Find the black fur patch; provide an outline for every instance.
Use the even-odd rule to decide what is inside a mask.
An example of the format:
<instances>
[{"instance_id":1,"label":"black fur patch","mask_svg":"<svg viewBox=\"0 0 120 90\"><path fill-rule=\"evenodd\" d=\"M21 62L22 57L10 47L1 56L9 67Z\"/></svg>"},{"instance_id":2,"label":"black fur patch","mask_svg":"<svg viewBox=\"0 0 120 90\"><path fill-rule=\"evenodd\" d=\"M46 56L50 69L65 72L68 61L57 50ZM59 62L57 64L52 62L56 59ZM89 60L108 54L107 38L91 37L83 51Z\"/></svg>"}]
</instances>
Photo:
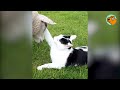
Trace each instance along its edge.
<instances>
[{"instance_id":1,"label":"black fur patch","mask_svg":"<svg viewBox=\"0 0 120 90\"><path fill-rule=\"evenodd\" d=\"M71 41L67 39L63 38L59 40L62 44L66 44L71 43Z\"/></svg>"},{"instance_id":2,"label":"black fur patch","mask_svg":"<svg viewBox=\"0 0 120 90\"><path fill-rule=\"evenodd\" d=\"M81 65L79 66L87 64L87 52L86 52L81 49L74 49L72 53L71 52L68 58L65 66L68 67L66 66L70 66L79 65L77 66Z\"/></svg>"},{"instance_id":3,"label":"black fur patch","mask_svg":"<svg viewBox=\"0 0 120 90\"><path fill-rule=\"evenodd\" d=\"M70 49L71 49L71 47L67 48Z\"/></svg>"},{"instance_id":4,"label":"black fur patch","mask_svg":"<svg viewBox=\"0 0 120 90\"><path fill-rule=\"evenodd\" d=\"M70 36L62 36L65 38L70 38Z\"/></svg>"}]
</instances>

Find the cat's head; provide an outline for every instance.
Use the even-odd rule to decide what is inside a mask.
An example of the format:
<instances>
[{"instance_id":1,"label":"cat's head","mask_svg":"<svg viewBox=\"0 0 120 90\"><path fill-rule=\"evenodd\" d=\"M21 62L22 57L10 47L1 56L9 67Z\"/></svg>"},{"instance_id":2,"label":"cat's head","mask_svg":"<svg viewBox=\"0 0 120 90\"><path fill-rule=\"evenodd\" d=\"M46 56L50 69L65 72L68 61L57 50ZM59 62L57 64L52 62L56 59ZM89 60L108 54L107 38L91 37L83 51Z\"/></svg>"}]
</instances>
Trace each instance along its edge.
<instances>
[{"instance_id":1,"label":"cat's head","mask_svg":"<svg viewBox=\"0 0 120 90\"><path fill-rule=\"evenodd\" d=\"M72 40L73 40L78 36L74 35L69 36L60 34L60 35L54 37L54 41L58 48L61 49L67 49L73 46L72 44Z\"/></svg>"}]
</instances>

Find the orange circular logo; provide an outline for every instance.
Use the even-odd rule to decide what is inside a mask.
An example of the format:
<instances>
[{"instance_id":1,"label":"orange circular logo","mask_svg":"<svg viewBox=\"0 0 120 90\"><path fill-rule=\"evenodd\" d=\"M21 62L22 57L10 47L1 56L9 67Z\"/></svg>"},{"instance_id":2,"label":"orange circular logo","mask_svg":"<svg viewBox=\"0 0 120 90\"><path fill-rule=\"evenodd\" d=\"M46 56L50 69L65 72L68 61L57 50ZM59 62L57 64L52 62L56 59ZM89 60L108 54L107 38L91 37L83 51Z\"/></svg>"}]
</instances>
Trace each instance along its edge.
<instances>
[{"instance_id":1,"label":"orange circular logo","mask_svg":"<svg viewBox=\"0 0 120 90\"><path fill-rule=\"evenodd\" d=\"M110 16L109 14L106 18L106 22L110 25L115 25L117 21L117 19L115 15L110 14Z\"/></svg>"}]
</instances>

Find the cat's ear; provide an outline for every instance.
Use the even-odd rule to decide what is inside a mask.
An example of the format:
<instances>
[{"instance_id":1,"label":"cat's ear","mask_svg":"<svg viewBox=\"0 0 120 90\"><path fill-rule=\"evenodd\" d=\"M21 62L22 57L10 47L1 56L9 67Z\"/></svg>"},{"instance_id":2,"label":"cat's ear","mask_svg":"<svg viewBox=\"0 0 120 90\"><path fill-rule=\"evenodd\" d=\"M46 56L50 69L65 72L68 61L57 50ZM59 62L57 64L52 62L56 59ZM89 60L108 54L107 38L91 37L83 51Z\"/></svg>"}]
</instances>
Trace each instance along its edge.
<instances>
[{"instance_id":1,"label":"cat's ear","mask_svg":"<svg viewBox=\"0 0 120 90\"><path fill-rule=\"evenodd\" d=\"M70 40L72 40L76 39L77 36L75 35L71 35L70 38Z\"/></svg>"}]
</instances>

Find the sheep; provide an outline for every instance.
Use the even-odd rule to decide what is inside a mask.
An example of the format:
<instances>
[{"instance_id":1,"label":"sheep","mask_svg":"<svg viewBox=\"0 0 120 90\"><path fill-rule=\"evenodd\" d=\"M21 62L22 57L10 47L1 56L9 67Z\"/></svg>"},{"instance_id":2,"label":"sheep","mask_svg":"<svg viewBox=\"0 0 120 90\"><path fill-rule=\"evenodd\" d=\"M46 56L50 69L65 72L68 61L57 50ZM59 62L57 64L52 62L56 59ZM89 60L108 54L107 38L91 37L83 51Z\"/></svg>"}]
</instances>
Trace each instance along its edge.
<instances>
[{"instance_id":1,"label":"sheep","mask_svg":"<svg viewBox=\"0 0 120 90\"><path fill-rule=\"evenodd\" d=\"M47 24L51 24L52 25L56 24L56 23L52 21L52 20L45 16L41 14L40 14L36 11L32 11L32 35L35 41L35 42L39 43L44 40L44 31L46 30L47 26Z\"/></svg>"}]
</instances>

